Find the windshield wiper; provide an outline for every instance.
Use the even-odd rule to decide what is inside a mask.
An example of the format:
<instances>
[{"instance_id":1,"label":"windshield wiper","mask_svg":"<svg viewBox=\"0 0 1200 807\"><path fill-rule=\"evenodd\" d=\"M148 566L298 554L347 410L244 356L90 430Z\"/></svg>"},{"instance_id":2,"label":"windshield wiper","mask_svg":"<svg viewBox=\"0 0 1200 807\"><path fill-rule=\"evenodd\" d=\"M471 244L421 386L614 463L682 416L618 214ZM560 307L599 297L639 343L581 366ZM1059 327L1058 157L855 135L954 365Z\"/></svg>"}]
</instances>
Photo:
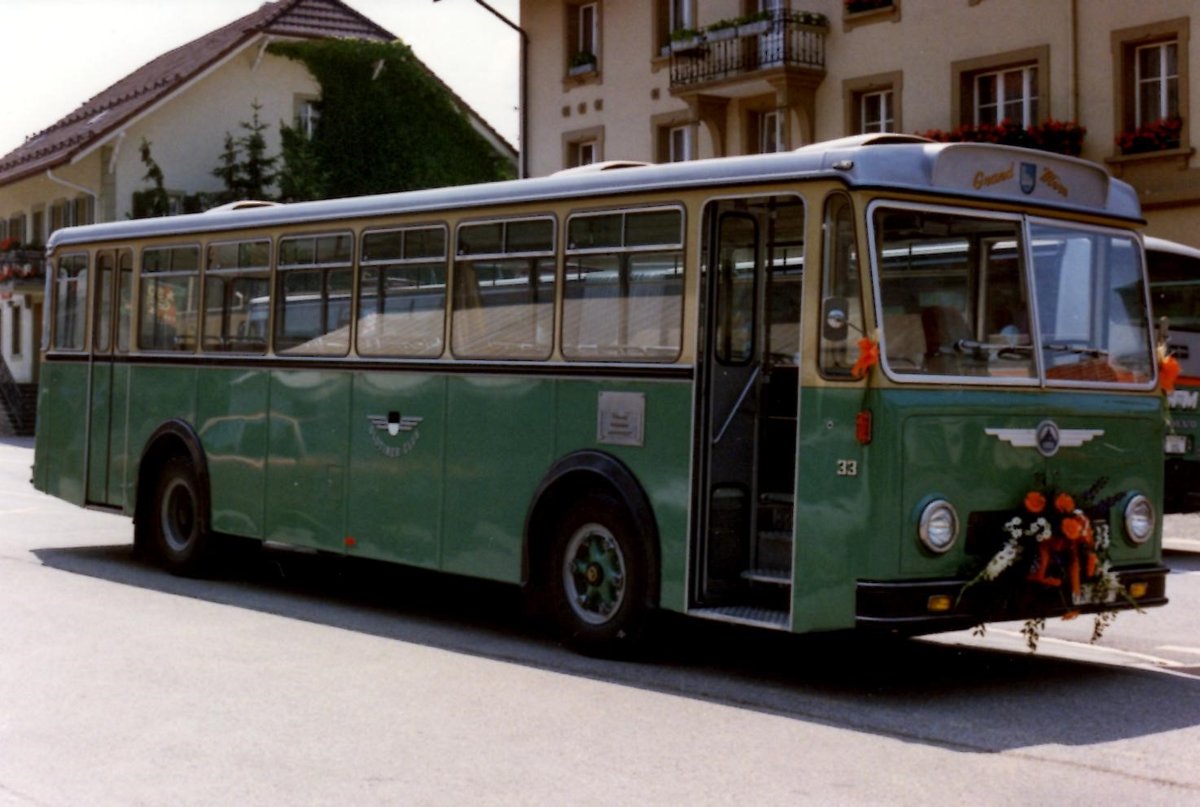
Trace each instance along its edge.
<instances>
[{"instance_id":1,"label":"windshield wiper","mask_svg":"<svg viewBox=\"0 0 1200 807\"><path fill-rule=\"evenodd\" d=\"M998 354L1005 353L1032 354L1033 346L1026 344L1019 344L1004 342L984 342L967 339L961 339L954 343L955 349L960 353L981 353L994 352Z\"/></svg>"},{"instance_id":2,"label":"windshield wiper","mask_svg":"<svg viewBox=\"0 0 1200 807\"><path fill-rule=\"evenodd\" d=\"M1102 349L1093 347L1072 345L1063 343L1043 343L1043 349L1058 352L1089 356L1089 357L1101 359L1107 359L1109 355L1109 351Z\"/></svg>"}]
</instances>

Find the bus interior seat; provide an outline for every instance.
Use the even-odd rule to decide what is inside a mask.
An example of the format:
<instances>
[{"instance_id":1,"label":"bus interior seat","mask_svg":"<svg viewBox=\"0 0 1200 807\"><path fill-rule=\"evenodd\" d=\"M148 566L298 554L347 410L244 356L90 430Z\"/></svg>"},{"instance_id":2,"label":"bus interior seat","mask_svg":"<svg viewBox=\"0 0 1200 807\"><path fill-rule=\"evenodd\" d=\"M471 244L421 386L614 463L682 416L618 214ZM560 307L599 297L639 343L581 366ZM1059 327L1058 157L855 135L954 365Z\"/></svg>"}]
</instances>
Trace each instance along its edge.
<instances>
[{"instance_id":1,"label":"bus interior seat","mask_svg":"<svg viewBox=\"0 0 1200 807\"><path fill-rule=\"evenodd\" d=\"M955 307L939 305L924 308L921 312L921 321L926 343L926 364L930 373L946 375L961 375L963 369L960 362L961 352L956 346L962 340L970 339L972 335L963 313Z\"/></svg>"},{"instance_id":2,"label":"bus interior seat","mask_svg":"<svg viewBox=\"0 0 1200 807\"><path fill-rule=\"evenodd\" d=\"M925 336L921 321L921 315L917 313L884 313L884 338L886 358L889 368L901 373L923 370L925 356L927 352Z\"/></svg>"}]
</instances>

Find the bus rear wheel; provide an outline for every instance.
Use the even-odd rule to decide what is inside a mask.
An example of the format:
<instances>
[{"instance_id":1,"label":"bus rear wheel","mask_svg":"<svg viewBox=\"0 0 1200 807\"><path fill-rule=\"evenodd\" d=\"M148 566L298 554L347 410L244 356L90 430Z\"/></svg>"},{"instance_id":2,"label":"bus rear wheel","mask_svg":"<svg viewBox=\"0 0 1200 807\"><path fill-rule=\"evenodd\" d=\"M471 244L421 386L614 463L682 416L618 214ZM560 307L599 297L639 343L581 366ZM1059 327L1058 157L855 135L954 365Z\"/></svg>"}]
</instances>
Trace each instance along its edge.
<instances>
[{"instance_id":1,"label":"bus rear wheel","mask_svg":"<svg viewBox=\"0 0 1200 807\"><path fill-rule=\"evenodd\" d=\"M170 459L163 465L156 484L149 527L154 548L167 569L174 574L197 577L210 571L215 560L216 550L215 539L207 529L203 515L199 479L191 462L187 458L177 456Z\"/></svg>"},{"instance_id":2,"label":"bus rear wheel","mask_svg":"<svg viewBox=\"0 0 1200 807\"><path fill-rule=\"evenodd\" d=\"M586 496L565 512L554 532L545 580L550 596L554 618L565 640L577 650L594 655L622 655L632 650L642 636L651 606L649 599L651 565L646 547L625 508L611 496L593 493Z\"/></svg>"}]
</instances>

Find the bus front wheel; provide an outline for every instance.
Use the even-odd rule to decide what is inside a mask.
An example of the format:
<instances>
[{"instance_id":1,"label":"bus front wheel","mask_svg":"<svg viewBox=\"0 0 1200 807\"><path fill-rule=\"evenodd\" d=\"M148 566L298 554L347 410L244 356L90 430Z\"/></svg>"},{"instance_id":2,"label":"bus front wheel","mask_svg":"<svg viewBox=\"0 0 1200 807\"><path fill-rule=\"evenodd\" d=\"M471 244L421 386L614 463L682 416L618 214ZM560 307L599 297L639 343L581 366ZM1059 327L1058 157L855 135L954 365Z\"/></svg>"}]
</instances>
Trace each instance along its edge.
<instances>
[{"instance_id":1,"label":"bus front wheel","mask_svg":"<svg viewBox=\"0 0 1200 807\"><path fill-rule=\"evenodd\" d=\"M215 559L215 540L206 527L203 515L199 481L192 463L184 457L176 456L168 460L163 466L157 480L150 523L150 531L154 546L167 569L175 574L189 576L204 574L210 570Z\"/></svg>"},{"instance_id":2,"label":"bus front wheel","mask_svg":"<svg viewBox=\"0 0 1200 807\"><path fill-rule=\"evenodd\" d=\"M558 523L549 554L550 566L545 578L556 623L567 642L582 652L598 655L622 655L635 647L644 630L649 610L649 575L651 571L647 550L626 509L611 496L594 493L588 495L567 510Z\"/></svg>"}]
</instances>

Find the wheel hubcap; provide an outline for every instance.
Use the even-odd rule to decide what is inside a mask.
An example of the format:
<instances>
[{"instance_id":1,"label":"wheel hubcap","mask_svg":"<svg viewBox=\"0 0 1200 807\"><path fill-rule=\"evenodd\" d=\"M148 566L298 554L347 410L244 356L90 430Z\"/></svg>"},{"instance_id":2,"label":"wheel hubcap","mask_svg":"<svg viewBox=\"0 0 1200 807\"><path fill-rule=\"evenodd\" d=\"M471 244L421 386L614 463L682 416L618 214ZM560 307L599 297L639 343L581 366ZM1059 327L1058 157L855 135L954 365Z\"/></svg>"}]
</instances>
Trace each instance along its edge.
<instances>
[{"instance_id":1,"label":"wheel hubcap","mask_svg":"<svg viewBox=\"0 0 1200 807\"><path fill-rule=\"evenodd\" d=\"M162 535L170 549L177 552L186 549L193 536L196 522L194 500L189 488L183 480L175 479L169 483L163 497L161 516Z\"/></svg>"},{"instance_id":2,"label":"wheel hubcap","mask_svg":"<svg viewBox=\"0 0 1200 807\"><path fill-rule=\"evenodd\" d=\"M620 607L624 599L626 574L625 562L619 545L612 533L603 525L590 523L578 528L568 543L563 566L563 582L568 601L576 616L589 624L600 625L610 620Z\"/></svg>"}]
</instances>

